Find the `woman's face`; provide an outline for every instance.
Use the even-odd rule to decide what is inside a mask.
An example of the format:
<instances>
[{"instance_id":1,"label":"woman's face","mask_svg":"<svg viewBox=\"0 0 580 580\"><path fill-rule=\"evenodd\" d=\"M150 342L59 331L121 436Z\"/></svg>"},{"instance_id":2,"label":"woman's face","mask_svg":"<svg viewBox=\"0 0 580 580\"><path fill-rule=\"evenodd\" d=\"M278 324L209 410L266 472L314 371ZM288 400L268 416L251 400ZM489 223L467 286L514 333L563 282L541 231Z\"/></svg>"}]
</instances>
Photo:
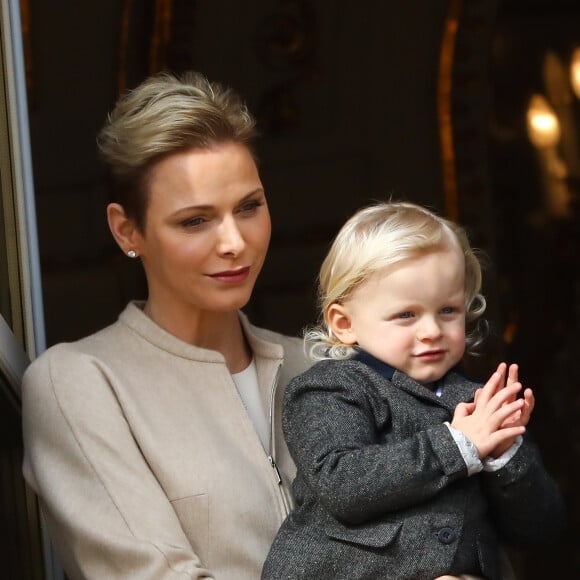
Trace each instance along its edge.
<instances>
[{"instance_id":1,"label":"woman's face","mask_svg":"<svg viewBox=\"0 0 580 580\"><path fill-rule=\"evenodd\" d=\"M171 316L188 316L192 314L233 311L244 306L248 301L265 258L271 234L271 223L264 190L252 155L245 145L230 142L216 145L208 149L193 149L171 155L157 163L152 170L148 184L149 193L144 232L138 235L138 252L143 264L148 282L148 307Z\"/></svg>"}]
</instances>

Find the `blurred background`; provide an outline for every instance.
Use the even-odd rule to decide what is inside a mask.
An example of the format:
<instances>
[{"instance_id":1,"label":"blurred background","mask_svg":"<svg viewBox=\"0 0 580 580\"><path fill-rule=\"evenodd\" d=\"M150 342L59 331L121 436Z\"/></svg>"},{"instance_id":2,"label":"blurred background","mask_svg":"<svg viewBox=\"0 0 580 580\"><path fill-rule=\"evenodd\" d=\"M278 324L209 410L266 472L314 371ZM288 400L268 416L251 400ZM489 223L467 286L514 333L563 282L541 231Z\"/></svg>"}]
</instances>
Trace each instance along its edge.
<instances>
[{"instance_id":1,"label":"blurred background","mask_svg":"<svg viewBox=\"0 0 580 580\"><path fill-rule=\"evenodd\" d=\"M140 264L121 255L106 227L105 208L110 196L107 175L96 154L95 137L119 94L155 71L195 69L241 93L256 116L261 136L256 151L273 218L273 237L269 256L248 313L255 323L295 335L316 318L315 284L318 267L335 233L352 212L374 200L403 199L425 204L465 226L474 245L486 253L485 287L492 333L482 357L469 363L473 373L485 378L500 360L518 362L523 383L534 388L538 402L530 427L567 500L568 518L565 534L555 546L524 556L514 550L512 558L521 580L580 577L580 509L578 500L580 449L580 231L579 208L580 166L580 3L576 0L358 0L141 0L62 0L57 3L20 0L46 343L77 339L113 321L129 299L146 297Z\"/></svg>"}]
</instances>

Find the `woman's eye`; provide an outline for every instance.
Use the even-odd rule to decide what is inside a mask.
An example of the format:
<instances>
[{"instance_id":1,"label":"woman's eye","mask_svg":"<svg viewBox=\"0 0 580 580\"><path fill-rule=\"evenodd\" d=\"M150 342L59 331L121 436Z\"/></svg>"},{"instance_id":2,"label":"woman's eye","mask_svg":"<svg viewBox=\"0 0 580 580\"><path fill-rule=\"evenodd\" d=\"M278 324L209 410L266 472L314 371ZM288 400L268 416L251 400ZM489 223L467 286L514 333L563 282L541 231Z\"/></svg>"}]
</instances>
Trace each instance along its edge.
<instances>
[{"instance_id":1,"label":"woman's eye","mask_svg":"<svg viewBox=\"0 0 580 580\"><path fill-rule=\"evenodd\" d=\"M263 202L257 200L253 200L245 203L241 206L240 207L239 211L245 213L251 213L256 211L258 207L262 206Z\"/></svg>"},{"instance_id":2,"label":"woman's eye","mask_svg":"<svg viewBox=\"0 0 580 580\"><path fill-rule=\"evenodd\" d=\"M182 227L187 228L193 228L198 227L205 223L207 221L205 218L201 217L197 216L199 217L195 217L189 218L181 222Z\"/></svg>"}]
</instances>

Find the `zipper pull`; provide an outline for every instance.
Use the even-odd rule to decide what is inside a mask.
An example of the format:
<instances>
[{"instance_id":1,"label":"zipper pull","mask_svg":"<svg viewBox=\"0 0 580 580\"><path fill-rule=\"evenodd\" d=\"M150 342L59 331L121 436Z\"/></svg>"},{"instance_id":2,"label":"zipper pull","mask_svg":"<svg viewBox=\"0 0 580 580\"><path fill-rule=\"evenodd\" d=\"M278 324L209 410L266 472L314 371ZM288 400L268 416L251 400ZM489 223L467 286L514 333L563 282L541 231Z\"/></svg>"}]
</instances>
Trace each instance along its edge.
<instances>
[{"instance_id":1,"label":"zipper pull","mask_svg":"<svg viewBox=\"0 0 580 580\"><path fill-rule=\"evenodd\" d=\"M274 460L272 456L270 455L269 454L268 459L269 461L276 474L277 482L280 485L282 483L282 479L280 475L280 473Z\"/></svg>"}]
</instances>

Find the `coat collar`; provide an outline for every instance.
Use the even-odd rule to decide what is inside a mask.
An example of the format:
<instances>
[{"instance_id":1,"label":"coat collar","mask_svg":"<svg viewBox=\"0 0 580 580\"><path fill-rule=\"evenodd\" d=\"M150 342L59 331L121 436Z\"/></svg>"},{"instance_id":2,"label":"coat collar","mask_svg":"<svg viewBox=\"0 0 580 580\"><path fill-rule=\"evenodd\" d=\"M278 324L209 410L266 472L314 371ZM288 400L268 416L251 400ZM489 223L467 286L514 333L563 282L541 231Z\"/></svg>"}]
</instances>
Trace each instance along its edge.
<instances>
[{"instance_id":1,"label":"coat collar","mask_svg":"<svg viewBox=\"0 0 580 580\"><path fill-rule=\"evenodd\" d=\"M388 380L392 382L394 386L410 393L417 397L436 403L441 406L453 409L458 403L472 399L475 391L479 385L467 379L459 365L453 368L437 382L444 388L441 396L437 396L434 391L419 383L404 373L375 357L366 351L359 349L354 359L366 365Z\"/></svg>"},{"instance_id":2,"label":"coat collar","mask_svg":"<svg viewBox=\"0 0 580 580\"><path fill-rule=\"evenodd\" d=\"M276 342L269 341L272 337L268 336L268 332L253 325L249 321L247 317L243 312L239 311L239 317L247 340L255 356L260 356L269 359L274 359L281 362L284 356L284 350L282 346Z\"/></svg>"},{"instance_id":3,"label":"coat collar","mask_svg":"<svg viewBox=\"0 0 580 580\"><path fill-rule=\"evenodd\" d=\"M195 346L183 341L162 328L143 312L144 301L131 301L119 317L119 321L151 343L166 351L178 356L202 362L217 363L226 363L223 355L219 352ZM271 359L282 360L284 353L283 347L279 344L270 341L265 332L251 324L241 310L238 314L246 337L255 356Z\"/></svg>"}]
</instances>

